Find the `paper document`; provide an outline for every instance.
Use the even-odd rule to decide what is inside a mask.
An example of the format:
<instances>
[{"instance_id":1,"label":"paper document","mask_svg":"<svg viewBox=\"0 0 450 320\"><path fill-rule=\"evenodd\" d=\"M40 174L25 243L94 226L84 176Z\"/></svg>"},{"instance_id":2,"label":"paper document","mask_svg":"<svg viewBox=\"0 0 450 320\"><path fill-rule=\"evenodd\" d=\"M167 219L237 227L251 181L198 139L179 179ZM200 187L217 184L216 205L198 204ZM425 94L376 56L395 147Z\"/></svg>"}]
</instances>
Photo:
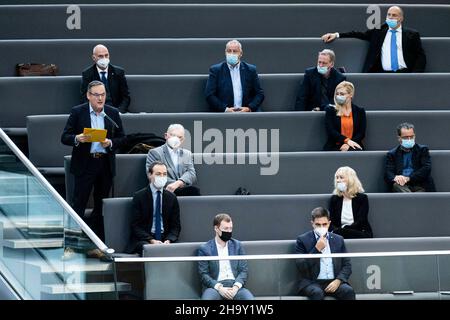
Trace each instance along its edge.
<instances>
[{"instance_id":1,"label":"paper document","mask_svg":"<svg viewBox=\"0 0 450 320\"><path fill-rule=\"evenodd\" d=\"M91 136L89 137L91 138L87 141L90 142L101 142L105 140L107 134L107 130L105 129L85 128L84 129L83 134Z\"/></svg>"}]
</instances>

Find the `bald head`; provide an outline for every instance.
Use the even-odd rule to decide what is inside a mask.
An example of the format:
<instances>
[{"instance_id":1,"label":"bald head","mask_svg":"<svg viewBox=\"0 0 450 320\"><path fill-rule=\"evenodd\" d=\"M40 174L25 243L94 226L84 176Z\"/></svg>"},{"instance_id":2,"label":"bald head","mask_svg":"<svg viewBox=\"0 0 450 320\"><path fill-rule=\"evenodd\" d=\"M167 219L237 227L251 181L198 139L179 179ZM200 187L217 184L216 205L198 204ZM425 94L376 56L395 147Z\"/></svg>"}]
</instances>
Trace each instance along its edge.
<instances>
[{"instance_id":1,"label":"bald head","mask_svg":"<svg viewBox=\"0 0 450 320\"><path fill-rule=\"evenodd\" d=\"M95 62L100 69L106 69L109 63L109 57L110 59L109 52L107 48L107 47L101 44L99 44L94 47L93 52L92 58L94 62Z\"/></svg>"},{"instance_id":2,"label":"bald head","mask_svg":"<svg viewBox=\"0 0 450 320\"><path fill-rule=\"evenodd\" d=\"M398 21L397 26L395 29L399 27L402 23L404 19L404 14L402 9L398 6L393 6L388 9L388 10L386 18L389 19L394 19Z\"/></svg>"}]
</instances>

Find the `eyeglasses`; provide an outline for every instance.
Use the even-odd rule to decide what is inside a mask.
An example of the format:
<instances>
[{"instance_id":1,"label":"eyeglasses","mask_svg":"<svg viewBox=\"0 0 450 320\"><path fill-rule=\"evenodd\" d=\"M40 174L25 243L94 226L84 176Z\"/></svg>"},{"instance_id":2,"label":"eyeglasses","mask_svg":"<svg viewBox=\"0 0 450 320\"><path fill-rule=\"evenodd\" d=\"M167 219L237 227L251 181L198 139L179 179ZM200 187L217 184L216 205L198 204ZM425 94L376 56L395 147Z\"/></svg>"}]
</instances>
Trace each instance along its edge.
<instances>
[{"instance_id":1,"label":"eyeglasses","mask_svg":"<svg viewBox=\"0 0 450 320\"><path fill-rule=\"evenodd\" d=\"M106 93L103 93L101 94L89 92L89 94L95 97L96 98L102 97L102 98L106 96Z\"/></svg>"}]
</instances>

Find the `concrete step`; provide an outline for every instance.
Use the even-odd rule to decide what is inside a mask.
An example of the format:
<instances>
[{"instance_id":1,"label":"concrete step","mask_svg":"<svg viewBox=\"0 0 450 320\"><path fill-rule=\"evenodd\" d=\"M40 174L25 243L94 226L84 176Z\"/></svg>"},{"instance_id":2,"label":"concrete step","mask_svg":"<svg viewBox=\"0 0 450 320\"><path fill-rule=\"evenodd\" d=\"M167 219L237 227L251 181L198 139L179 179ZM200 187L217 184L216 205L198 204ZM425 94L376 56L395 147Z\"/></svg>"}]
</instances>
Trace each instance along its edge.
<instances>
[{"instance_id":1,"label":"concrete step","mask_svg":"<svg viewBox=\"0 0 450 320\"><path fill-rule=\"evenodd\" d=\"M16 157L14 155L2 154L0 156L0 162L1 164L10 163L16 163Z\"/></svg>"},{"instance_id":2,"label":"concrete step","mask_svg":"<svg viewBox=\"0 0 450 320\"><path fill-rule=\"evenodd\" d=\"M69 284L50 284L42 285L42 293L54 294L75 293L86 293L109 292L115 292L115 284L112 282L104 282L102 283L91 283ZM123 291L131 291L131 286L129 283L119 282L117 284L117 290L122 292Z\"/></svg>"},{"instance_id":3,"label":"concrete step","mask_svg":"<svg viewBox=\"0 0 450 320\"><path fill-rule=\"evenodd\" d=\"M30 261L26 260L25 264L35 266L40 268L42 274L46 274L53 273L57 273L64 274L62 273L83 272L108 272L112 271L112 263L99 261L98 259L86 259L84 260L77 260L59 261L55 263L50 263L42 260Z\"/></svg>"},{"instance_id":4,"label":"concrete step","mask_svg":"<svg viewBox=\"0 0 450 320\"><path fill-rule=\"evenodd\" d=\"M20 249L43 248L59 248L63 246L63 238L52 238L48 239L4 239L2 243L4 247L15 249Z\"/></svg>"}]
</instances>

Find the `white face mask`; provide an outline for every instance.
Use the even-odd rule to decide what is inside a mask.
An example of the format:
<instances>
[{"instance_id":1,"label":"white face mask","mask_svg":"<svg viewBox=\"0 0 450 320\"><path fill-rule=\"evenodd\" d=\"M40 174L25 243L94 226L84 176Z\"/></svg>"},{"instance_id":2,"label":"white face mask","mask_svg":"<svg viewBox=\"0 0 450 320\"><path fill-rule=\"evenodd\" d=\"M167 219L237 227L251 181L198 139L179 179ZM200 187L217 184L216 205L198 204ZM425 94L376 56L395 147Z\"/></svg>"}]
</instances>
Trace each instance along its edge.
<instances>
[{"instance_id":1,"label":"white face mask","mask_svg":"<svg viewBox=\"0 0 450 320\"><path fill-rule=\"evenodd\" d=\"M173 149L177 149L181 144L181 140L176 136L171 136L171 137L167 139L167 144Z\"/></svg>"},{"instance_id":2,"label":"white face mask","mask_svg":"<svg viewBox=\"0 0 450 320\"><path fill-rule=\"evenodd\" d=\"M345 182L341 182L337 183L336 187L339 191L344 192L347 190L347 186Z\"/></svg>"},{"instance_id":3,"label":"white face mask","mask_svg":"<svg viewBox=\"0 0 450 320\"><path fill-rule=\"evenodd\" d=\"M167 176L156 176L154 180L153 184L156 189L161 189L166 185L167 181Z\"/></svg>"},{"instance_id":4,"label":"white face mask","mask_svg":"<svg viewBox=\"0 0 450 320\"><path fill-rule=\"evenodd\" d=\"M328 229L325 227L318 227L313 230L317 233L315 234L317 234L321 237L325 235L327 233Z\"/></svg>"},{"instance_id":5,"label":"white face mask","mask_svg":"<svg viewBox=\"0 0 450 320\"><path fill-rule=\"evenodd\" d=\"M104 58L97 60L96 64L100 67L100 68L105 69L107 68L110 62L111 61L107 58Z\"/></svg>"}]
</instances>

